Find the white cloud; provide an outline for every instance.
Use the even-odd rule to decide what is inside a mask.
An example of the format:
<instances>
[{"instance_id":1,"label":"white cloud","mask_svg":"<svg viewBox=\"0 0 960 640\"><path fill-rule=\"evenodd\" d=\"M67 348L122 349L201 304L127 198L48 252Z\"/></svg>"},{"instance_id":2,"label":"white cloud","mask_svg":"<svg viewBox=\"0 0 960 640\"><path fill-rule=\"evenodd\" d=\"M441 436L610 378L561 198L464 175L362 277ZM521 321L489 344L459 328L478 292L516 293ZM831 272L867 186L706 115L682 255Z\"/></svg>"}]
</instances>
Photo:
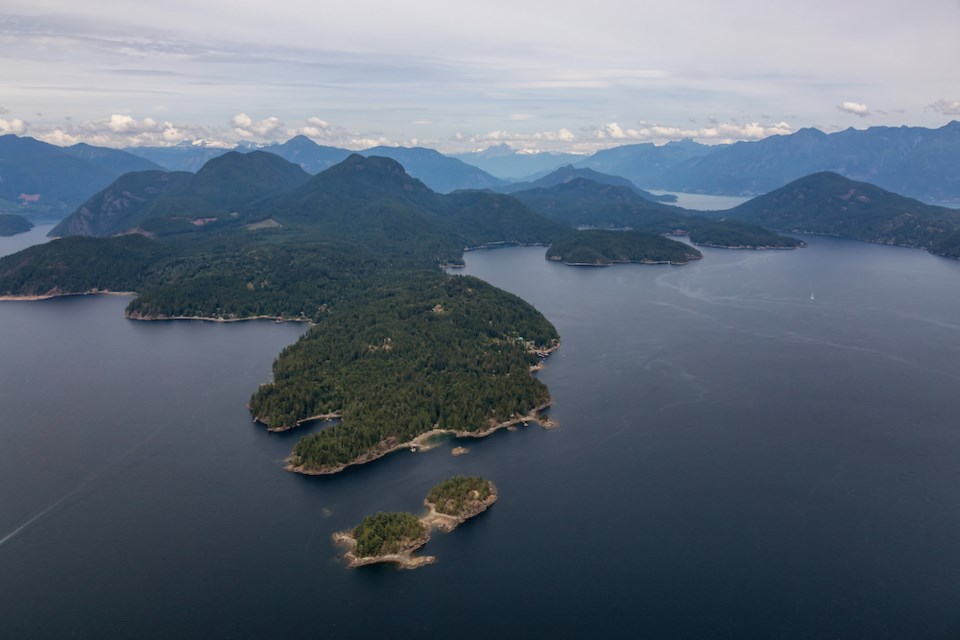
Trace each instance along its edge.
<instances>
[{"instance_id":1,"label":"white cloud","mask_svg":"<svg viewBox=\"0 0 960 640\"><path fill-rule=\"evenodd\" d=\"M139 119L126 114L112 114L109 118L102 120L88 120L78 124L70 121L63 125L40 127L36 128L36 137L46 142L62 146L67 146L83 142L96 146L115 147L160 146L171 146L187 140L194 140L207 137L207 132L202 128L175 124L168 121L158 121L150 117Z\"/></svg>"},{"instance_id":2,"label":"white cloud","mask_svg":"<svg viewBox=\"0 0 960 640\"><path fill-rule=\"evenodd\" d=\"M785 121L772 124L764 124L753 122L745 124L723 123L711 118L712 126L697 128L687 128L654 124L643 124L638 128L624 128L617 123L608 123L593 131L593 137L603 141L611 140L621 142L633 141L650 142L664 142L685 139L691 139L707 143L724 143L739 140L757 140L773 135L786 135L793 132L793 128Z\"/></svg>"},{"instance_id":3,"label":"white cloud","mask_svg":"<svg viewBox=\"0 0 960 640\"><path fill-rule=\"evenodd\" d=\"M276 117L272 116L259 121L254 121L247 113L240 113L232 117L229 124L233 127L234 133L244 139L251 139L272 141L276 138L276 134L281 133L280 129L283 123Z\"/></svg>"},{"instance_id":4,"label":"white cloud","mask_svg":"<svg viewBox=\"0 0 960 640\"><path fill-rule=\"evenodd\" d=\"M836 107L837 109L860 117L864 117L870 115L870 111L867 105L850 101L845 101Z\"/></svg>"},{"instance_id":5,"label":"white cloud","mask_svg":"<svg viewBox=\"0 0 960 640\"><path fill-rule=\"evenodd\" d=\"M931 109L945 115L960 115L960 100L952 100L941 99L928 106Z\"/></svg>"},{"instance_id":6,"label":"white cloud","mask_svg":"<svg viewBox=\"0 0 960 640\"><path fill-rule=\"evenodd\" d=\"M0 135L5 135L9 134L22 135L27 131L28 125L23 121L19 119L5 120L7 119L0 118Z\"/></svg>"}]
</instances>

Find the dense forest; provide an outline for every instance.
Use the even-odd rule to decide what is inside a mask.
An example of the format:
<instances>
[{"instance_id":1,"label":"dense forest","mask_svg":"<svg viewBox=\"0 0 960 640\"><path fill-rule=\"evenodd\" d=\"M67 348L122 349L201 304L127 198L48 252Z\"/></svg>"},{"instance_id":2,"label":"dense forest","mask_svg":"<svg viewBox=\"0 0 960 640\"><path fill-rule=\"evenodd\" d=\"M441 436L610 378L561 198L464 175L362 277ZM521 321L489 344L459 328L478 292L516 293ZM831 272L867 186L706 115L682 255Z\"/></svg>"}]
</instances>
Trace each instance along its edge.
<instances>
[{"instance_id":1,"label":"dense forest","mask_svg":"<svg viewBox=\"0 0 960 640\"><path fill-rule=\"evenodd\" d=\"M804 242L795 238L778 234L758 225L736 220L715 221L699 218L688 225L688 232L691 242L704 246L723 248L750 248L754 249L767 248L787 249L805 246Z\"/></svg>"},{"instance_id":2,"label":"dense forest","mask_svg":"<svg viewBox=\"0 0 960 640\"><path fill-rule=\"evenodd\" d=\"M0 236L11 236L26 232L33 228L33 224L29 221L21 216L15 214L5 213L0 213Z\"/></svg>"},{"instance_id":3,"label":"dense forest","mask_svg":"<svg viewBox=\"0 0 960 640\"><path fill-rule=\"evenodd\" d=\"M552 325L520 299L472 277L424 274L401 290L380 286L369 291L362 306L344 308L321 319L300 341L284 350L275 362L273 383L260 387L249 403L256 418L273 428L286 428L312 416L341 411L342 421L305 437L296 445L290 460L291 468L310 473L321 473L377 456L432 429L477 432L549 402L548 389L529 373L538 358L532 351L553 345L559 339Z\"/></svg>"},{"instance_id":4,"label":"dense forest","mask_svg":"<svg viewBox=\"0 0 960 640\"><path fill-rule=\"evenodd\" d=\"M435 510L439 513L453 516L457 518L471 515L475 509L475 504L482 503L495 493L495 488L491 482L480 477L457 476L441 482L431 488L425 500L428 504L432 504Z\"/></svg>"},{"instance_id":5,"label":"dense forest","mask_svg":"<svg viewBox=\"0 0 960 640\"><path fill-rule=\"evenodd\" d=\"M742 204L724 213L727 217L785 230L834 235L878 243L923 248L945 255L956 256L956 240L949 239L960 230L960 211L926 204L882 189L868 183L854 181L832 172L820 172L795 181L781 188Z\"/></svg>"},{"instance_id":6,"label":"dense forest","mask_svg":"<svg viewBox=\"0 0 960 640\"><path fill-rule=\"evenodd\" d=\"M352 530L352 535L357 543L355 554L361 558L403 553L418 547L429 537L429 527L412 514L407 512L381 512L374 515L368 516Z\"/></svg>"},{"instance_id":7,"label":"dense forest","mask_svg":"<svg viewBox=\"0 0 960 640\"><path fill-rule=\"evenodd\" d=\"M525 301L475 279L444 275L437 266L461 261L465 245L495 242L543 243L566 231L508 196L476 191L440 196L406 174L397 162L384 158L353 156L322 174L308 179L298 167L268 154L226 154L193 176L177 174L166 183L159 172L128 176L92 199L73 218L84 233L135 225L137 233L108 237L67 237L0 259L0 293L19 295L52 295L106 290L138 292L126 311L131 318L181 317L235 319L260 316L311 321L315 326L276 359L273 382L256 391L250 403L254 415L272 428L287 428L318 414L342 411L342 422L304 440L292 454L297 466L311 472L377 456L385 449L435 428L475 432L549 402L548 390L529 373L538 357L530 351L555 345L559 337L550 323Z\"/></svg>"},{"instance_id":8,"label":"dense forest","mask_svg":"<svg viewBox=\"0 0 960 640\"><path fill-rule=\"evenodd\" d=\"M559 260L572 265L594 265L598 266L629 262L682 264L703 257L700 252L686 244L655 234L638 231L582 230L551 245L547 252L547 259Z\"/></svg>"}]
</instances>

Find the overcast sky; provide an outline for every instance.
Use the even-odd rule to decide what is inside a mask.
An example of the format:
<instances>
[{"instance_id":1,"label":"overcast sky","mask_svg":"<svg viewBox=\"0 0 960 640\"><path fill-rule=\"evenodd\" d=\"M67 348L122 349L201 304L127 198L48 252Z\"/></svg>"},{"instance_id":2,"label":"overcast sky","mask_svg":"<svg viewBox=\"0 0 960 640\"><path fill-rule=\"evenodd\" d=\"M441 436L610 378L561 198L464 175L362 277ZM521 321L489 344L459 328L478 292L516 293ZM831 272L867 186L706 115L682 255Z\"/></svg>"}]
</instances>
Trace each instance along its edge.
<instances>
[{"instance_id":1,"label":"overcast sky","mask_svg":"<svg viewBox=\"0 0 960 640\"><path fill-rule=\"evenodd\" d=\"M201 138L226 142L284 140L301 132L323 144L359 148L380 144L423 145L446 151L474 150L505 141L516 148L586 152L623 143L693 138L703 142L753 139L813 126L827 131L883 125L941 126L960 115L960 0L875 0L871 2L748 0L682 0L649 2L562 0L439 0L342 2L279 0L172 0L141 4L128 0L4 0L0 13L0 133L27 134L62 145L82 141L109 146L160 145Z\"/></svg>"}]
</instances>

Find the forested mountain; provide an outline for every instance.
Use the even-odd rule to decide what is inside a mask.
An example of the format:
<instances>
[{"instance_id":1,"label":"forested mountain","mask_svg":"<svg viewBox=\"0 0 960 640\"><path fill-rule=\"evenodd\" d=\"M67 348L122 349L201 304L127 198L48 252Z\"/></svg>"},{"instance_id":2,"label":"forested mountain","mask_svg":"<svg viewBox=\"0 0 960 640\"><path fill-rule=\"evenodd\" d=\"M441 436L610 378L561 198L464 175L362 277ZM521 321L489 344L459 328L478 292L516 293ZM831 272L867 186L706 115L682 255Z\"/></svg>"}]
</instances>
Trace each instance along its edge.
<instances>
[{"instance_id":1,"label":"forested mountain","mask_svg":"<svg viewBox=\"0 0 960 640\"><path fill-rule=\"evenodd\" d=\"M271 154L260 152L245 154L231 152L209 161L198 173L150 171L130 173L122 176L104 190L94 195L73 214L65 219L49 233L56 237L78 235L107 236L138 228L150 221L145 230L159 233L190 230L196 227L226 222L237 207L253 205L266 196L294 187L309 179L309 175L297 166Z\"/></svg>"},{"instance_id":2,"label":"forested mountain","mask_svg":"<svg viewBox=\"0 0 960 640\"><path fill-rule=\"evenodd\" d=\"M527 182L518 182L496 189L504 193L515 193L532 189L553 187L580 178L590 180L597 183L628 188L644 199L655 202L677 202L676 196L670 195L657 196L639 188L626 178L606 174L587 168L577 168L572 165L565 165L541 178Z\"/></svg>"},{"instance_id":3,"label":"forested mountain","mask_svg":"<svg viewBox=\"0 0 960 640\"><path fill-rule=\"evenodd\" d=\"M751 222L778 229L834 235L873 242L931 249L960 228L960 211L926 204L888 191L871 184L851 180L835 173L821 172L795 181L781 188L723 212L726 217Z\"/></svg>"},{"instance_id":4,"label":"forested mountain","mask_svg":"<svg viewBox=\"0 0 960 640\"><path fill-rule=\"evenodd\" d=\"M69 147L59 147L27 137L0 135L0 211L19 214L35 219L58 220L72 211L93 194L107 186L123 173L161 168L152 162L119 150L97 148L82 144Z\"/></svg>"}]
</instances>

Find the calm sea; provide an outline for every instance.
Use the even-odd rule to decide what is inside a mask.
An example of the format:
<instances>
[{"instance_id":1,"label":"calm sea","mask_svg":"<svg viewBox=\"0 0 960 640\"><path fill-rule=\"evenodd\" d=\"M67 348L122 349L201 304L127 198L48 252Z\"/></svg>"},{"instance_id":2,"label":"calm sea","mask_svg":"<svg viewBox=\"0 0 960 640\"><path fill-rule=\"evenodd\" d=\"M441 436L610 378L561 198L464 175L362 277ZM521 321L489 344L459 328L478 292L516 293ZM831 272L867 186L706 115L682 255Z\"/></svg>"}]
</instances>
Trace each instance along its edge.
<instances>
[{"instance_id":1,"label":"calm sea","mask_svg":"<svg viewBox=\"0 0 960 640\"><path fill-rule=\"evenodd\" d=\"M81 297L31 303L0 303L0 632L3 638L746 638L934 639L960 637L960 425L956 408L960 374L960 263L909 250L810 236L808 249L793 252L704 250L705 260L682 267L623 265L603 269L573 268L543 260L542 247L469 252L466 271L529 299L557 325L564 342L540 375L553 392L558 430L527 428L468 443L469 455L451 457L452 441L429 453L403 453L330 478L308 478L282 472L282 461L300 434L268 434L253 424L244 404L257 385L269 379L271 359L304 328L276 323L138 323L123 319L124 297ZM416 510L431 484L457 473L483 475L497 483L502 498L491 510L450 534L437 534L425 549L440 562L416 571L343 568L329 534L379 510Z\"/></svg>"}]
</instances>

